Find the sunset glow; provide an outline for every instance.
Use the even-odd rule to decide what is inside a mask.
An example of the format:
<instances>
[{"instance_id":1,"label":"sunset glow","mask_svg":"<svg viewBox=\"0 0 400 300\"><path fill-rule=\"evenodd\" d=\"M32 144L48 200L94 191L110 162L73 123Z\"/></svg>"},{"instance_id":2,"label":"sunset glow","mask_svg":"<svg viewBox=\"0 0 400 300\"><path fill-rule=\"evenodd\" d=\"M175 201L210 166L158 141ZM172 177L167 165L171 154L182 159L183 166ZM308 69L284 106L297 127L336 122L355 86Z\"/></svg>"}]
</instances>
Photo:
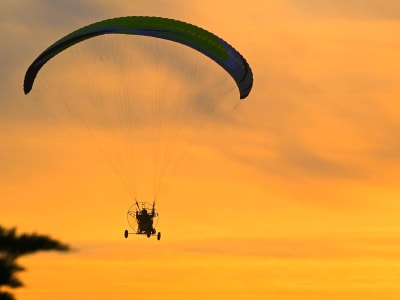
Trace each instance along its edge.
<instances>
[{"instance_id":1,"label":"sunset glow","mask_svg":"<svg viewBox=\"0 0 400 300\"><path fill-rule=\"evenodd\" d=\"M28 269L19 275L26 286L14 291L17 299L271 299L275 300L398 299L400 292L400 119L400 57L400 1L362 1L320 0L248 1L106 1L101 0L35 1L7 0L0 3L1 60L0 160L1 226L16 226L19 231L48 234L69 244L74 250L68 253L47 253L24 257L20 262ZM22 85L26 67L50 44L75 29L99 20L126 15L164 16L195 24L224 38L246 57L254 73L254 85L249 97L241 101L232 79L218 66L214 72L206 68L208 58L195 67L208 74L201 82L212 95L213 80L219 80L221 98L233 99L226 107L221 104L203 127L196 124L195 114L179 129L188 137L174 144L176 169L170 170L157 200L160 217L157 229L163 233L161 241L140 236L122 237L127 226L126 211L133 202L132 195L151 203L154 194L150 120L138 118L135 149L137 179L134 194L129 192L97 145L110 142L102 134L91 140L86 129L59 107L51 107L62 81L72 78L63 99L77 99L81 92L94 95L81 68L72 65L75 58L84 60L91 53L83 51L50 66L30 95L24 95ZM137 62L137 69L143 71L137 95L147 95L158 92L158 97L172 101L194 90L180 90L182 82L193 83L197 74L182 67L173 75L169 64L158 78L151 77L149 62L143 59ZM110 69L93 71L102 74L97 85L104 87L103 93L112 95L118 85ZM175 79L168 85L170 98L152 88L151 81L159 81L164 75ZM119 145L129 157L132 146L123 139ZM137 57L151 51L151 46L133 51ZM197 56L187 58L179 54L174 58L186 62L197 61ZM68 73L52 76L69 64ZM109 126L117 136L120 128ZM206 108L199 106L197 112L204 113Z\"/></svg>"}]
</instances>

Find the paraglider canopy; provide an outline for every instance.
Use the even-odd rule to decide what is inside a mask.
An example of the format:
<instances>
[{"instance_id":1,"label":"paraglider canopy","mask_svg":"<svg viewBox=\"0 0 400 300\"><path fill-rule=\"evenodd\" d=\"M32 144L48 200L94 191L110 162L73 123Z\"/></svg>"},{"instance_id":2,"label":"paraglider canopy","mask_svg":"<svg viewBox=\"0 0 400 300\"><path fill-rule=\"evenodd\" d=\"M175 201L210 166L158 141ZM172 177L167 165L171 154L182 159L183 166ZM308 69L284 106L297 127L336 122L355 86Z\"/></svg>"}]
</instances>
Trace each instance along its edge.
<instances>
[{"instance_id":1,"label":"paraglider canopy","mask_svg":"<svg viewBox=\"0 0 400 300\"><path fill-rule=\"evenodd\" d=\"M184 22L166 18L143 16L130 16L104 20L81 28L63 37L49 47L37 57L27 70L24 81L24 93L27 94L31 91L36 77L43 65L59 53L75 44L87 39L97 36L107 34L121 34L151 36L172 41L186 45L198 51L211 58L228 72L235 81L240 93L240 98L243 99L247 97L251 90L253 82L253 77L251 69L243 56L224 40L210 32L196 26Z\"/></svg>"}]
</instances>

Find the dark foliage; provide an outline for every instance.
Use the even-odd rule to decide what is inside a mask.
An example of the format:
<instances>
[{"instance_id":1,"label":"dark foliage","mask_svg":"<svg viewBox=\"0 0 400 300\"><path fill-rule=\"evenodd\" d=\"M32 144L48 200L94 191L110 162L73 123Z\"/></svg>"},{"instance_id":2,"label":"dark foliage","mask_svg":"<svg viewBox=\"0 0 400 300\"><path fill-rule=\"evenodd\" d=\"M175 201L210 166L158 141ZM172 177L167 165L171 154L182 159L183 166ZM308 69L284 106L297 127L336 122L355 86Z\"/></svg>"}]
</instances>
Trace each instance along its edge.
<instances>
[{"instance_id":1,"label":"dark foliage","mask_svg":"<svg viewBox=\"0 0 400 300\"><path fill-rule=\"evenodd\" d=\"M7 229L1 226L0 227L0 300L13 300L14 298L12 294L1 290L3 286L10 288L17 288L23 286L23 283L16 277L17 273L24 270L23 266L18 265L16 260L21 256L34 253L40 251L49 251L53 250L58 251L69 251L70 247L66 244L60 242L46 235L41 235L36 233L26 234L27 233L19 234L18 235L15 228Z\"/></svg>"},{"instance_id":2,"label":"dark foliage","mask_svg":"<svg viewBox=\"0 0 400 300\"><path fill-rule=\"evenodd\" d=\"M27 254L30 254L39 251L54 250L61 251L65 251L69 250L69 246L58 241L53 239L46 235L40 235L35 233L29 234L24 233L17 236L16 228L6 229L0 226L0 253L6 253L9 255L17 257Z\"/></svg>"},{"instance_id":3,"label":"dark foliage","mask_svg":"<svg viewBox=\"0 0 400 300\"><path fill-rule=\"evenodd\" d=\"M0 300L13 300L15 299L11 293L5 292L0 292Z\"/></svg>"}]
</instances>

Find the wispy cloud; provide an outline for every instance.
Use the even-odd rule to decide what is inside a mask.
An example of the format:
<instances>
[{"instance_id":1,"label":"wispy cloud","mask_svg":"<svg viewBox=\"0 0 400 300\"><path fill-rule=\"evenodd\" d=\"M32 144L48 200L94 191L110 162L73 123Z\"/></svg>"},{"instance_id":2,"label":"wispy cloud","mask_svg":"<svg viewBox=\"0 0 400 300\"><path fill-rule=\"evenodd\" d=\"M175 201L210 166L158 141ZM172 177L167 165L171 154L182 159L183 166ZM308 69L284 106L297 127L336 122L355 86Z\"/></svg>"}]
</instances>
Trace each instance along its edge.
<instances>
[{"instance_id":1,"label":"wispy cloud","mask_svg":"<svg viewBox=\"0 0 400 300\"><path fill-rule=\"evenodd\" d=\"M327 0L323 1L313 0L288 0L286 2L293 6L318 18L324 18L328 17L339 18L362 19L391 20L396 20L400 19L400 5L398 1L394 0L378 1L380 0L356 0L352 1L340 0Z\"/></svg>"},{"instance_id":2,"label":"wispy cloud","mask_svg":"<svg viewBox=\"0 0 400 300\"><path fill-rule=\"evenodd\" d=\"M205 257L209 255L214 255L226 258L230 257L247 258L279 259L288 260L308 259L321 260L378 258L379 259L400 259L400 240L397 232L364 232L356 233L342 232L324 234L287 237L262 237L258 238L240 237L190 238L184 240L164 241L158 247L162 247L162 254L159 248L155 249L153 244L142 244L140 249L136 249L133 258L131 250L121 246L127 241L119 242L81 243L76 246L78 256L84 256L107 257L103 250L107 248L119 254L115 258L116 260L130 258L140 260L148 260L154 255L162 255L167 259L175 253L183 253Z\"/></svg>"},{"instance_id":3,"label":"wispy cloud","mask_svg":"<svg viewBox=\"0 0 400 300\"><path fill-rule=\"evenodd\" d=\"M351 235L343 233L341 234L329 234L325 235L281 238L232 238L210 239L194 241L189 241L187 245L182 246L184 251L206 254L205 253L220 255L244 256L283 259L333 259L344 258L348 259L355 258L359 259L368 257L392 259L399 258L400 241L397 235L388 236L382 235Z\"/></svg>"}]
</instances>

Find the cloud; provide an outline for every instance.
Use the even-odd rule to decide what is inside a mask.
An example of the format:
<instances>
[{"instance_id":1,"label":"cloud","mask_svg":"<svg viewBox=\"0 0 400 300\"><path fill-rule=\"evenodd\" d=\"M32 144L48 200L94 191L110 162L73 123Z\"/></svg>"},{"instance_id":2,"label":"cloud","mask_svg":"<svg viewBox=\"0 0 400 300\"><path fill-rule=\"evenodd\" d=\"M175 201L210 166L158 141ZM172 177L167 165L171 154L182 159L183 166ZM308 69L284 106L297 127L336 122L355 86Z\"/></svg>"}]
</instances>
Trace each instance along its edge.
<instances>
[{"instance_id":1,"label":"cloud","mask_svg":"<svg viewBox=\"0 0 400 300\"><path fill-rule=\"evenodd\" d=\"M359 259L369 257L391 259L399 258L400 241L395 234L383 234L377 235L373 233L370 236L368 233L360 234L338 233L340 234L332 234L297 237L257 238L221 238L190 240L181 246L183 251L193 253L204 254L206 253L218 255L246 256L282 259L337 259L341 258L354 259Z\"/></svg>"},{"instance_id":2,"label":"cloud","mask_svg":"<svg viewBox=\"0 0 400 300\"><path fill-rule=\"evenodd\" d=\"M301 174L308 176L310 175L317 178L322 178L326 177L330 179L333 177L339 178L343 178L350 177L350 178L359 177L359 172L352 170L350 166L346 166L346 162L341 161L328 158L329 157L324 157L322 153L318 153L314 152L310 149L302 149L298 146L294 146L293 148L287 147L282 149L281 156L281 162L286 162L287 165L292 165L294 168L299 170Z\"/></svg>"},{"instance_id":3,"label":"cloud","mask_svg":"<svg viewBox=\"0 0 400 300\"><path fill-rule=\"evenodd\" d=\"M97 20L108 12L104 5L101 1L85 0L58 1L44 0L39 2L33 1L10 1L6 0L1 2L0 21L10 25L6 31L13 33L18 32L18 28L23 28L27 34L26 38L30 37L29 41L35 41L47 38L51 32L55 36L68 32L75 27L82 26L91 21Z\"/></svg>"},{"instance_id":4,"label":"cloud","mask_svg":"<svg viewBox=\"0 0 400 300\"><path fill-rule=\"evenodd\" d=\"M59 36L68 32L73 28L81 26L89 21L86 20L97 19L103 10L98 6L93 6L89 1L49 1L45 0L40 2L32 1L1 1L0 6L0 28L1 44L5 46L0 53L0 88L1 92L0 104L2 105L1 116L8 117L12 111L14 118L18 118L18 114L14 114L15 108L24 107L22 87L23 79L26 69L41 49L44 49L51 42L59 38Z\"/></svg>"},{"instance_id":5,"label":"cloud","mask_svg":"<svg viewBox=\"0 0 400 300\"><path fill-rule=\"evenodd\" d=\"M135 257L139 260L147 259L155 255L162 255L166 259L175 253L203 256L212 255L227 258L236 257L240 259L248 257L252 258L292 260L305 259L319 260L336 259L357 259L374 258L391 260L400 258L400 241L396 232L376 233L358 233L345 232L341 233L330 233L324 234L287 237L229 237L201 238L189 238L184 240L162 241L162 251L155 250L152 244L143 245L135 250ZM125 250L121 246L122 242L109 242L89 242L77 244L78 255L89 256L100 256L105 258L104 253L105 248L112 249L118 254L115 259L133 258L130 250Z\"/></svg>"},{"instance_id":6,"label":"cloud","mask_svg":"<svg viewBox=\"0 0 400 300\"><path fill-rule=\"evenodd\" d=\"M304 179L329 180L350 180L374 182L383 178L394 182L399 179L394 174L400 163L398 143L399 123L396 115L399 105L397 100L399 96L396 53L398 52L398 43L392 39L398 27L394 23L358 22L338 22L324 15L305 19L294 12L304 3L299 1L289 9L291 17L274 27L265 27L270 32L264 38L265 42L253 64L255 77L254 87L251 96L246 100L247 116L242 117L248 121L240 136L241 143L234 141L236 147L221 147L224 153L269 175L300 181ZM333 1L319 1L317 7L337 3ZM346 2L338 1L339 5L345 6ZM378 6L382 2L375 1Z\"/></svg>"},{"instance_id":7,"label":"cloud","mask_svg":"<svg viewBox=\"0 0 400 300\"><path fill-rule=\"evenodd\" d=\"M365 16L372 17L374 13L381 17L397 11L397 1L291 1L287 2L289 15L281 15L284 21L276 23L276 19L261 20L259 15L253 22L247 22L244 27L229 28L222 19L214 20L218 25L204 21L210 11L204 9L201 25L233 38L232 44L242 43L239 49L248 54L255 76L254 88L249 98L225 121L234 133L224 136L228 131L221 132L215 139L221 141L221 149L227 155L271 175L300 180L304 178L331 179L369 179L377 173L383 178L397 168L399 163L398 124L396 113L398 94L397 65L394 59L397 54L397 45L392 36L393 26L376 26L375 22L354 23L337 26L337 22L329 22L331 15ZM22 79L26 68L35 56L51 42L73 29L93 21L118 15L137 14L153 14L184 19L190 12L189 3L177 6L171 1L132 1L113 3L106 1L72 1L61 3L46 0L38 4L28 1L1 1L0 17L2 36L9 45L0 55L1 68L0 77L2 117L25 118L32 106L27 107L22 90ZM173 78L190 82L193 78L185 70L186 60L179 64L179 55L168 55L168 59L179 67ZM196 112L208 112L204 100L203 89L193 95ZM308 11L326 19L323 23L317 18L303 19L296 11ZM281 7L271 6L269 13L286 11ZM138 50L139 55L153 49L146 46ZM259 36L259 30L251 31L253 25L267 34ZM258 13L251 6L246 14ZM215 118L221 120L221 114L217 114ZM190 17L201 19L198 14ZM237 18L235 13L228 18Z\"/></svg>"},{"instance_id":8,"label":"cloud","mask_svg":"<svg viewBox=\"0 0 400 300\"><path fill-rule=\"evenodd\" d=\"M288 5L292 6L312 15L313 16L319 18L324 18L328 17L339 18L362 19L389 20L400 20L400 3L395 0L387 0L383 1L377 0L355 0L351 1L341 0L326 0L322 1L316 0L287 0Z\"/></svg>"}]
</instances>

